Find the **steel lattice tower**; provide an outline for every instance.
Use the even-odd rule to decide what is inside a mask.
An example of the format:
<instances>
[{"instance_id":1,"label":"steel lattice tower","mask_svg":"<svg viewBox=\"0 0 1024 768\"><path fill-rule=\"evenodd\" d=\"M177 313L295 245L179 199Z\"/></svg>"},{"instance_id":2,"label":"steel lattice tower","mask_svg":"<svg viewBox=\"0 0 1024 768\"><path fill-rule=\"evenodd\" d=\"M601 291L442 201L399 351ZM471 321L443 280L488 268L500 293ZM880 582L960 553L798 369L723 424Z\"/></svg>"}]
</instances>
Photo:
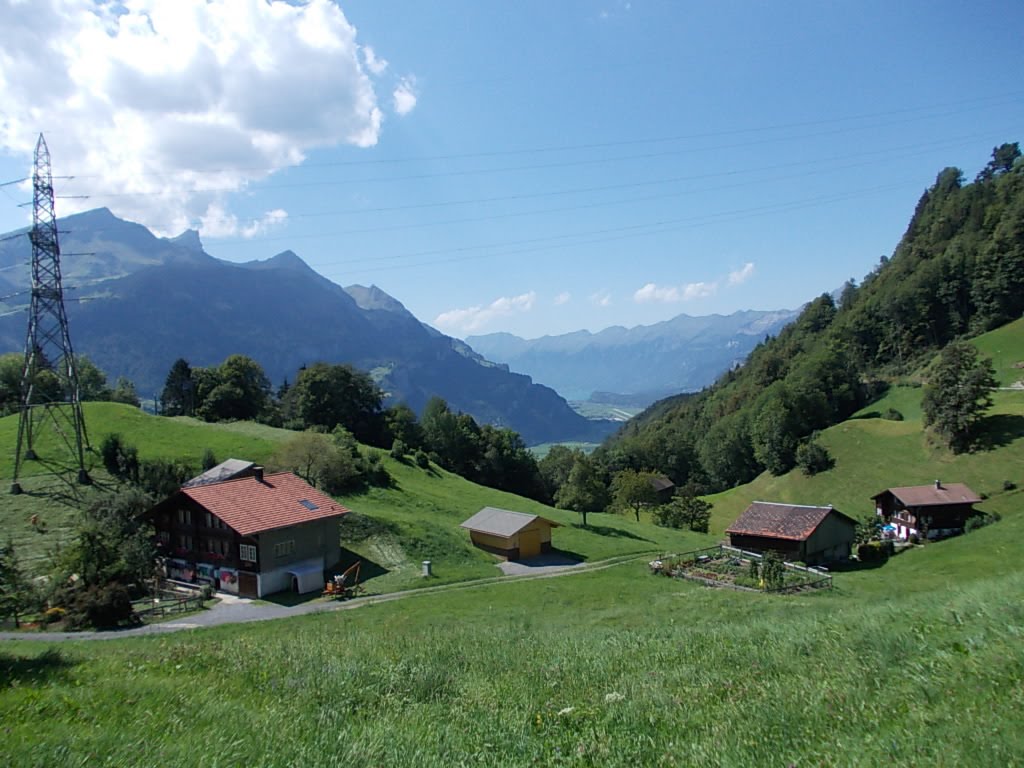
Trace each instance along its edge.
<instances>
[{"instance_id":1,"label":"steel lattice tower","mask_svg":"<svg viewBox=\"0 0 1024 768\"><path fill-rule=\"evenodd\" d=\"M90 482L84 461L84 449L89 446L79 395L79 383L64 304L50 155L41 133L35 149L33 180L33 226L29 233L32 249L32 277L31 300L20 395L20 414L12 493L21 493L20 472L25 459L46 462L56 474L64 475L77 469L77 481L85 485ZM39 440L46 452L54 455L41 456Z\"/></svg>"}]
</instances>

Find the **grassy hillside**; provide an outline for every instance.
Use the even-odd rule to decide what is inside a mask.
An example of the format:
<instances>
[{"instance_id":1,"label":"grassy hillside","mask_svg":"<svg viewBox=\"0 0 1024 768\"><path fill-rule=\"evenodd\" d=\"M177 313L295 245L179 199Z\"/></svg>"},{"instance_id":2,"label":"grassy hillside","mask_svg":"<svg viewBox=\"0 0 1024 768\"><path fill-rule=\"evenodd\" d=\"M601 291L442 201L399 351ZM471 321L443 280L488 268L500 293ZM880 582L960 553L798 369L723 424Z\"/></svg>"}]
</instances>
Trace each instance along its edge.
<instances>
[{"instance_id":1,"label":"grassy hillside","mask_svg":"<svg viewBox=\"0 0 1024 768\"><path fill-rule=\"evenodd\" d=\"M709 497L714 504L711 531L720 535L754 499L807 504L831 504L859 519L874 514L871 496L888 487L932 483L935 479L966 483L975 490L990 497L978 508L1005 514L1021 503L1020 497L1002 490L1005 480L1024 488L1024 390L994 392L994 404L983 425L988 447L958 456L931 442L923 430L920 386L894 386L880 399L860 411L852 419L821 432L821 440L836 461L835 469L807 478L798 469L777 477L765 472L749 483ZM975 342L985 354L993 356L999 380L1005 384L1024 373L1013 365L1024 359L1024 319L979 337ZM902 422L882 418L892 408L903 416Z\"/></svg>"},{"instance_id":2,"label":"grassy hillside","mask_svg":"<svg viewBox=\"0 0 1024 768\"><path fill-rule=\"evenodd\" d=\"M1001 386L1007 387L1019 382L1024 382L1024 317L1001 328L979 336L973 342L984 355L992 358L996 373L996 377Z\"/></svg>"},{"instance_id":3,"label":"grassy hillside","mask_svg":"<svg viewBox=\"0 0 1024 768\"><path fill-rule=\"evenodd\" d=\"M1007 478L1024 487L1024 392L999 392L989 420L993 449L958 457L930 445L921 432L918 386L901 386L822 437L838 462L833 470L813 478L767 476L715 498L714 526L720 531L753 497L835 505L859 515L871 513L870 495L887 485L960 479L991 496L982 507L1001 512L1004 520L965 536L912 550L879 567L835 575L835 590L812 595L776 596L716 590L650 575L641 562L550 580L502 583L428 594L343 612L145 638L63 645L24 640L0 644L0 764L49 767L89 764L207 766L545 765L819 766L1020 766L1024 740L1019 724L1024 706L1024 566L1019 543L1024 535L1024 489L1002 490ZM593 559L653 547L680 548L700 540L620 518L594 515L595 531L579 530L572 515L473 485L446 473L389 463L396 485L344 499L364 517L352 522L347 545L391 570L375 582L386 589L414 583L419 558L433 559L444 579L494 574L486 556L471 549L456 524L485 503L544 513L568 525L555 531L557 544ZM903 422L879 418L891 407L903 413Z\"/></svg>"},{"instance_id":4,"label":"grassy hillside","mask_svg":"<svg viewBox=\"0 0 1024 768\"><path fill-rule=\"evenodd\" d=\"M69 766L102 760L111 765L263 766L482 765L875 766L879 765L1018 766L1024 743L1019 724L1024 686L1024 562L1005 551L1023 532L1019 513L972 535L899 556L880 569L839 575L832 594L785 597L720 591L649 575L637 564L557 579L503 584L441 593L339 613L159 637L57 646L22 641L0 645L0 715L5 725L0 761L18 766Z\"/></svg>"},{"instance_id":5,"label":"grassy hillside","mask_svg":"<svg viewBox=\"0 0 1024 768\"><path fill-rule=\"evenodd\" d=\"M425 584L419 573L423 559L433 561L435 577L429 584L496 575L495 558L471 546L467 533L458 525L485 505L544 515L564 526L554 532L554 547L590 561L652 550L677 550L701 545L706 537L659 528L648 523L637 524L614 515L591 515L588 528L581 527L579 514L554 509L510 494L478 486L434 466L428 472L411 464L398 463L386 455L381 458L394 480L393 486L338 498L358 515L343 525L342 538L348 559L364 559L365 575L376 576L367 586L372 593ZM234 457L266 462L277 444L295 433L250 423L208 424L192 419L155 417L125 405L91 402L84 407L92 444L97 447L106 435L115 432L137 447L141 458L184 458L197 465L207 447L220 459ZM43 477L33 477L34 463L26 463L25 495L7 497L0 507L0 524L29 563L41 564L46 553L67 537L78 508L96 494L117 487L94 454L90 454L90 472L96 482L96 488L67 487ZM16 416L0 420L0 444L14 445L17 426ZM7 454L0 468L0 490L7 492L13 470L12 456ZM38 515L39 528L32 528L29 521L33 514Z\"/></svg>"}]
</instances>

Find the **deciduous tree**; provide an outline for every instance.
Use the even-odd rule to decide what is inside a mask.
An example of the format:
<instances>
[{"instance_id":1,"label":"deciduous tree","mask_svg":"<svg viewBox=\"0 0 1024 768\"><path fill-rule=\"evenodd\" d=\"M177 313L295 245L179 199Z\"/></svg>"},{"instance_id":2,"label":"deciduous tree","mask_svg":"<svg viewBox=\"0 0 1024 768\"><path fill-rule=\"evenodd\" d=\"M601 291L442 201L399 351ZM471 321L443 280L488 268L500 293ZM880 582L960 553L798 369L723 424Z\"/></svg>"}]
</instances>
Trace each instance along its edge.
<instances>
[{"instance_id":1,"label":"deciduous tree","mask_svg":"<svg viewBox=\"0 0 1024 768\"><path fill-rule=\"evenodd\" d=\"M647 472L640 472L630 469L626 469L615 474L612 479L612 492L615 505L621 508L633 509L637 522L640 522L640 512L643 507L657 504L657 494L652 482L655 477L655 473Z\"/></svg>"},{"instance_id":2,"label":"deciduous tree","mask_svg":"<svg viewBox=\"0 0 1024 768\"><path fill-rule=\"evenodd\" d=\"M941 436L954 452L961 452L968 449L976 437L976 428L984 413L992 404L991 390L998 386L990 359L981 357L977 349L966 342L955 342L945 347L928 379L922 403L925 423Z\"/></svg>"}]
</instances>

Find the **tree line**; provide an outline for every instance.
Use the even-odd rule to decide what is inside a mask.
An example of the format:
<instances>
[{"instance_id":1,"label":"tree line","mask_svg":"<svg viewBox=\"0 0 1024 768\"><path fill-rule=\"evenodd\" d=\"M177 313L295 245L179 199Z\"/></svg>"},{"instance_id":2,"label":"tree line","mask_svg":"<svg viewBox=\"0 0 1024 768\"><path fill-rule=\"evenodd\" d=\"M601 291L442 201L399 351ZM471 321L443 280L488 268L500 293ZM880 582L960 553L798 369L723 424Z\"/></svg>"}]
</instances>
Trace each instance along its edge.
<instances>
[{"instance_id":1,"label":"tree line","mask_svg":"<svg viewBox=\"0 0 1024 768\"><path fill-rule=\"evenodd\" d=\"M134 383L125 376L118 377L112 387L108 382L108 376L85 355L74 355L79 385L79 400L84 401L108 401L140 406L140 400ZM23 353L7 353L0 355L0 416L16 413L20 408L21 384L25 362ZM63 372L66 368L62 365L52 363L44 359L38 363L40 367L35 376L35 402L59 401L65 398L69 385Z\"/></svg>"}]
</instances>

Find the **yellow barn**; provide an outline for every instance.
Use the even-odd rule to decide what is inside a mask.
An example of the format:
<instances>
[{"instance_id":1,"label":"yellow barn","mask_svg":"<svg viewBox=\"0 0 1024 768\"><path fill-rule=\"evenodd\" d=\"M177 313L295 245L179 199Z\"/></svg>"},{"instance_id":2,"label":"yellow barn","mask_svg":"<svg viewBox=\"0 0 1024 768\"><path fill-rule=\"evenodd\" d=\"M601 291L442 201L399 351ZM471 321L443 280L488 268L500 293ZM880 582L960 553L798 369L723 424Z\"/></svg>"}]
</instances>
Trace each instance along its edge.
<instances>
[{"instance_id":1,"label":"yellow barn","mask_svg":"<svg viewBox=\"0 0 1024 768\"><path fill-rule=\"evenodd\" d=\"M533 557L551 550L551 529L560 525L543 517L490 507L486 507L461 524L461 527L469 530L472 543L477 547L510 560L519 560Z\"/></svg>"}]
</instances>

